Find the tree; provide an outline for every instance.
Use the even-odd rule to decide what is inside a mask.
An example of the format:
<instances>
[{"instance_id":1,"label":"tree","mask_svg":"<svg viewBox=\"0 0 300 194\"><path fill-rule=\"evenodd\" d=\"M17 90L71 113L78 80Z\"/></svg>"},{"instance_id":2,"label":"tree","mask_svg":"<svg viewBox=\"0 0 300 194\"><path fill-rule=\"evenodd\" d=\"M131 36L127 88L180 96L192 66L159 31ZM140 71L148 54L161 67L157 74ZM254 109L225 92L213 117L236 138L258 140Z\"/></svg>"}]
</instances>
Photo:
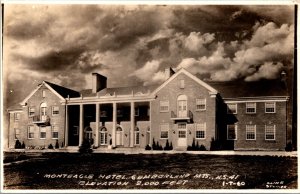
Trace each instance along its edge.
<instances>
[{"instance_id":1,"label":"tree","mask_svg":"<svg viewBox=\"0 0 300 194\"><path fill-rule=\"evenodd\" d=\"M57 139L56 141L55 148L58 149L59 149L59 144Z\"/></svg>"},{"instance_id":2,"label":"tree","mask_svg":"<svg viewBox=\"0 0 300 194\"><path fill-rule=\"evenodd\" d=\"M85 140L84 138L80 147L79 150L80 153L92 153L92 150L90 142L86 137Z\"/></svg>"}]
</instances>

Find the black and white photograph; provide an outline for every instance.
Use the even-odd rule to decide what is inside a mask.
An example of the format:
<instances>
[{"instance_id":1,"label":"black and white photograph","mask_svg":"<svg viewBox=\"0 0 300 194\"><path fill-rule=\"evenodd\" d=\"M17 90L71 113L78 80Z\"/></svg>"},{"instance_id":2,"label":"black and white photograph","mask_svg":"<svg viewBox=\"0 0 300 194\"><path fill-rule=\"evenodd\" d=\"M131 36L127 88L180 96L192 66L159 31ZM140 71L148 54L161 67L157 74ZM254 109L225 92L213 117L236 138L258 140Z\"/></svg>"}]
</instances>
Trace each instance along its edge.
<instances>
[{"instance_id":1,"label":"black and white photograph","mask_svg":"<svg viewBox=\"0 0 300 194\"><path fill-rule=\"evenodd\" d=\"M298 6L295 2L258 4L242 4L238 1L230 4L189 2L172 3L168 2L116 2L71 3L66 1L62 3L39 2L25 3L2 3L1 103L1 192L98 192L171 192L175 193L196 192L299 192L297 126L297 56Z\"/></svg>"}]
</instances>

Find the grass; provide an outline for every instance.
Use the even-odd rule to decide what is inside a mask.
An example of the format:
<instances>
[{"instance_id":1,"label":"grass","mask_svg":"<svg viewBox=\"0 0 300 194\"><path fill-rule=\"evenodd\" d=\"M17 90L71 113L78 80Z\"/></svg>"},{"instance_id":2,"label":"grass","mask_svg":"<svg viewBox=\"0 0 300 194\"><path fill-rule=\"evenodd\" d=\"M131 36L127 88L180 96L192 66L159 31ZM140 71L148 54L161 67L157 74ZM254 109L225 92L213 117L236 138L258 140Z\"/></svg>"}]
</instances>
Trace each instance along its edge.
<instances>
[{"instance_id":1,"label":"grass","mask_svg":"<svg viewBox=\"0 0 300 194\"><path fill-rule=\"evenodd\" d=\"M111 154L88 154L66 153L43 153L43 154L32 156L27 156L23 162L12 163L4 166L4 189L249 189L284 188L293 189L297 188L297 158L284 157L258 156L225 156L203 155L177 154L137 155ZM121 175L126 179L116 180L112 178L99 178L99 175ZM72 178L57 178L61 174L72 175ZM171 178L165 175L180 175L185 177ZM74 177L74 175L82 175L87 177L83 178ZM45 178L45 175L52 175L56 178ZM156 175L164 175L164 177L152 178ZM143 180L136 180L139 176L144 176ZM10 154L6 153L4 156L9 159ZM123 183L127 185L117 185L117 182ZM107 185L115 180L115 184ZM97 185L83 185L88 183ZM151 175L146 178L145 175Z\"/></svg>"}]
</instances>

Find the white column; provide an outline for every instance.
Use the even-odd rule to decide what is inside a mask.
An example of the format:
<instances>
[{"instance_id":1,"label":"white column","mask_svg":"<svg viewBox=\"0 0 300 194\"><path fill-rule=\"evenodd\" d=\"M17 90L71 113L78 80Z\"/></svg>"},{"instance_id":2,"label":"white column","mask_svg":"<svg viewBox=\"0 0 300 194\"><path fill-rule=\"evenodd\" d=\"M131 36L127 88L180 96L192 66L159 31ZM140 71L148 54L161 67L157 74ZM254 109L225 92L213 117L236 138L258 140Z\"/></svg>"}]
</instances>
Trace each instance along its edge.
<instances>
[{"instance_id":1,"label":"white column","mask_svg":"<svg viewBox=\"0 0 300 194\"><path fill-rule=\"evenodd\" d=\"M113 102L113 119L112 134L112 147L115 147L116 145L116 137L115 139L116 134L116 130L117 114L117 106L116 102Z\"/></svg>"},{"instance_id":2,"label":"white column","mask_svg":"<svg viewBox=\"0 0 300 194\"><path fill-rule=\"evenodd\" d=\"M68 145L69 128L69 116L68 109L68 105L66 105L65 114L66 115L65 118L65 139L64 146L67 147Z\"/></svg>"},{"instance_id":3,"label":"white column","mask_svg":"<svg viewBox=\"0 0 300 194\"><path fill-rule=\"evenodd\" d=\"M95 146L99 146L99 122L100 122L99 118L100 104L98 103L96 103L96 128L95 132L96 134L95 139L94 143L95 141Z\"/></svg>"},{"instance_id":4,"label":"white column","mask_svg":"<svg viewBox=\"0 0 300 194\"><path fill-rule=\"evenodd\" d=\"M83 110L83 104L80 104L80 108L79 123L79 146L81 146L83 139L83 126L84 128L83 119L84 119L83 116L84 115Z\"/></svg>"},{"instance_id":5,"label":"white column","mask_svg":"<svg viewBox=\"0 0 300 194\"><path fill-rule=\"evenodd\" d=\"M130 132L130 147L133 147L134 145L134 129L135 125L134 127L135 119L135 111L134 102L131 102L130 109L131 107L130 112L130 127L131 125Z\"/></svg>"}]
</instances>

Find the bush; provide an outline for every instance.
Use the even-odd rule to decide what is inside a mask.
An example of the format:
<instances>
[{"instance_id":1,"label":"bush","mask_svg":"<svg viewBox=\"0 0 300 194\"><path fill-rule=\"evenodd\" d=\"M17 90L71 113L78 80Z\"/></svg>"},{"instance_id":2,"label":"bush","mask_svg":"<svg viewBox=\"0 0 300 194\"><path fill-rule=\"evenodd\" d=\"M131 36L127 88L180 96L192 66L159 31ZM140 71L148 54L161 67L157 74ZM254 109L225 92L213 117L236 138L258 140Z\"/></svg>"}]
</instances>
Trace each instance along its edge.
<instances>
[{"instance_id":1,"label":"bush","mask_svg":"<svg viewBox=\"0 0 300 194\"><path fill-rule=\"evenodd\" d=\"M200 148L198 149L201 151L206 151L207 150L204 145L201 144Z\"/></svg>"},{"instance_id":2,"label":"bush","mask_svg":"<svg viewBox=\"0 0 300 194\"><path fill-rule=\"evenodd\" d=\"M51 144L49 144L48 149L53 149L53 145Z\"/></svg>"},{"instance_id":3,"label":"bush","mask_svg":"<svg viewBox=\"0 0 300 194\"><path fill-rule=\"evenodd\" d=\"M200 147L198 141L196 142L198 143L195 143L195 139L193 139L193 141L192 145L187 147L187 151L206 151L207 149L206 148L202 143Z\"/></svg>"},{"instance_id":4,"label":"bush","mask_svg":"<svg viewBox=\"0 0 300 194\"><path fill-rule=\"evenodd\" d=\"M26 145L25 147L25 144L23 140L21 147L23 149L25 149Z\"/></svg>"},{"instance_id":5,"label":"bush","mask_svg":"<svg viewBox=\"0 0 300 194\"><path fill-rule=\"evenodd\" d=\"M59 144L57 139L56 141L55 148L58 149L59 149Z\"/></svg>"},{"instance_id":6,"label":"bush","mask_svg":"<svg viewBox=\"0 0 300 194\"><path fill-rule=\"evenodd\" d=\"M15 145L15 149L21 149L22 147L22 146L19 140L16 140Z\"/></svg>"},{"instance_id":7,"label":"bush","mask_svg":"<svg viewBox=\"0 0 300 194\"><path fill-rule=\"evenodd\" d=\"M170 145L168 141L168 139L164 148L164 150L173 150L172 141Z\"/></svg>"},{"instance_id":8,"label":"bush","mask_svg":"<svg viewBox=\"0 0 300 194\"><path fill-rule=\"evenodd\" d=\"M151 147L148 145L146 145L145 150L151 150Z\"/></svg>"},{"instance_id":9,"label":"bush","mask_svg":"<svg viewBox=\"0 0 300 194\"><path fill-rule=\"evenodd\" d=\"M89 140L85 138L82 142L82 143L79 149L79 153L92 153L91 145Z\"/></svg>"},{"instance_id":10,"label":"bush","mask_svg":"<svg viewBox=\"0 0 300 194\"><path fill-rule=\"evenodd\" d=\"M293 151L292 143L290 142L286 145L285 150L286 151Z\"/></svg>"}]
</instances>

